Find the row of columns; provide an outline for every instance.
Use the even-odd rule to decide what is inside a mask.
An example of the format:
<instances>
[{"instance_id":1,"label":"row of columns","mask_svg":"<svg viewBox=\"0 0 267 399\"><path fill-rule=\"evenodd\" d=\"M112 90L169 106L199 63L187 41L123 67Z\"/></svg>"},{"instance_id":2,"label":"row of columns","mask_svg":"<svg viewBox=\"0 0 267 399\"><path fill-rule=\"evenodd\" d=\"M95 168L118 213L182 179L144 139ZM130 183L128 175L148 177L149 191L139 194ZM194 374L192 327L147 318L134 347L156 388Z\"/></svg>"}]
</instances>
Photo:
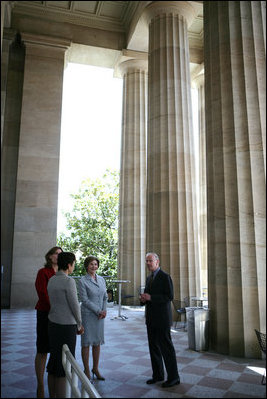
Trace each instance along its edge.
<instances>
[{"instance_id":1,"label":"row of columns","mask_svg":"<svg viewBox=\"0 0 267 399\"><path fill-rule=\"evenodd\" d=\"M265 123L263 116L265 108L265 56L264 45L265 35L264 2L204 2L205 38L204 50L205 78L205 101L203 73L196 76L196 85L199 91L199 140L200 214L198 218L196 200L195 161L192 122L187 24L194 11L184 2L172 2L171 6L162 2L154 2L145 10L149 25L147 157L146 199L146 243L141 233L135 229L141 220L138 199L128 201L125 191L127 176L122 175L128 160L125 156L121 171L122 177L120 209L131 210L132 220L129 216L126 230L124 223L120 223L120 277L143 283L145 251L155 251L160 255L163 268L173 276L175 297L180 298L200 294L200 266L208 269L208 285L210 316L210 334L211 348L222 353L247 357L259 355L254 329L265 330L265 285L266 281L265 254ZM135 251L137 239L137 248L144 248L143 254ZM129 134L128 129L123 128L123 138ZM123 154L131 150L123 145ZM129 167L131 177L136 173ZM132 101L129 106L136 107Z\"/></svg>"},{"instance_id":2,"label":"row of columns","mask_svg":"<svg viewBox=\"0 0 267 399\"><path fill-rule=\"evenodd\" d=\"M119 243L119 277L132 280L134 296L145 279L145 251L155 251L160 255L162 268L172 275L176 299L200 294L200 264L207 252L211 348L222 353L247 357L259 355L253 329L265 330L265 151L265 23L264 14L265 2L204 2L205 119L203 113L203 91L200 90L202 113L200 135L201 154L200 161L202 214L203 238L207 230L207 250L202 242L202 255L199 246L199 234L197 209L194 142L193 137L191 99L191 85L189 69L188 25L195 13L194 2L152 2L144 11L149 27L149 54L147 71L142 61L123 63L121 69L124 76ZM16 173L15 183L11 186L7 167L2 174L3 209L13 214L13 222L6 217L3 230L9 229L12 240L4 241L3 253L12 254L5 264L12 264L11 277L11 307L20 306L22 297L30 305L36 302L33 286L36 268L47 249L56 242L56 226L61 104L65 52L70 43L62 40L24 35L22 52L23 72L18 65L16 76L23 74L23 91L16 99L19 110L12 112L12 93L18 93L20 87L13 78L8 86L4 116L2 151L6 164L13 164ZM7 154L19 152L13 162ZM19 123L14 123L13 117L19 113ZM207 204L207 223L205 226L205 200Z\"/></svg>"}]
</instances>

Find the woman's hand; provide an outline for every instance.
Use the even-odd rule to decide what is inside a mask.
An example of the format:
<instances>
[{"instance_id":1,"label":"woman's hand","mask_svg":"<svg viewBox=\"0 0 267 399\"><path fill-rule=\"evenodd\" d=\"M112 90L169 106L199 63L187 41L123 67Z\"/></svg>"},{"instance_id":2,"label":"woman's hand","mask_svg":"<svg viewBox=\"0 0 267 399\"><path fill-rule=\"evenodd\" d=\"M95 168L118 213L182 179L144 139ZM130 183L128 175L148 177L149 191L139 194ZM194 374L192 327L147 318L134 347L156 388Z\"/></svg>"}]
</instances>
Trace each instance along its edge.
<instances>
[{"instance_id":1,"label":"woman's hand","mask_svg":"<svg viewBox=\"0 0 267 399\"><path fill-rule=\"evenodd\" d=\"M78 328L77 331L77 335L82 335L84 332L84 328L82 325L79 330Z\"/></svg>"},{"instance_id":2,"label":"woman's hand","mask_svg":"<svg viewBox=\"0 0 267 399\"><path fill-rule=\"evenodd\" d=\"M100 312L98 316L98 319L102 319L106 317L106 310L105 312L104 310Z\"/></svg>"}]
</instances>

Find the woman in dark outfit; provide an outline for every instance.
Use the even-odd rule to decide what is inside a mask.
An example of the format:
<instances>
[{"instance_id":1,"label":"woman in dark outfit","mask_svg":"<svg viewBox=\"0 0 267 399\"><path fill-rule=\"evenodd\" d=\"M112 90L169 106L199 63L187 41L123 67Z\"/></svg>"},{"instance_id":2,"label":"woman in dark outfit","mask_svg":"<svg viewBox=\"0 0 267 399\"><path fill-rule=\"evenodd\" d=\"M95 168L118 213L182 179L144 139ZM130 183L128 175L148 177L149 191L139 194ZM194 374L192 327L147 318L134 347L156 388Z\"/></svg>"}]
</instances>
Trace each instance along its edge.
<instances>
[{"instance_id":1,"label":"woman in dark outfit","mask_svg":"<svg viewBox=\"0 0 267 399\"><path fill-rule=\"evenodd\" d=\"M37 311L36 318L37 316L37 327L36 325L37 338L36 342L37 350L35 361L35 368L37 380L37 398L44 398L44 374L47 357L47 353L49 353L48 330L48 313L50 309L50 304L47 289L47 285L50 278L55 275L58 269L57 260L58 254L63 251L61 247L55 246L48 251L45 256L46 262L43 268L38 271L35 283L36 290L39 298L35 308Z\"/></svg>"}]
</instances>

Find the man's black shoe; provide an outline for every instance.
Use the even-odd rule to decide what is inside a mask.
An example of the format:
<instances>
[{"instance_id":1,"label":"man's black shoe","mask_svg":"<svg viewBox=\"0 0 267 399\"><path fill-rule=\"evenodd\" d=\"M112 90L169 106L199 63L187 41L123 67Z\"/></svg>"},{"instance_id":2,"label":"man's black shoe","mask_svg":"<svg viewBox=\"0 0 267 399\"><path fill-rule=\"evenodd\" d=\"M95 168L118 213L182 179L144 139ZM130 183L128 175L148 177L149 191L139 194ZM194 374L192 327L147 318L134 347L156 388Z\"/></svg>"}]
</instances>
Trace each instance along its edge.
<instances>
[{"instance_id":1,"label":"man's black shoe","mask_svg":"<svg viewBox=\"0 0 267 399\"><path fill-rule=\"evenodd\" d=\"M163 379L164 378L160 379L155 379L153 378L146 381L147 384L154 384L159 381L162 381Z\"/></svg>"},{"instance_id":2,"label":"man's black shoe","mask_svg":"<svg viewBox=\"0 0 267 399\"><path fill-rule=\"evenodd\" d=\"M168 387L172 387L172 386L180 384L180 378L179 378L172 380L168 381L168 380L163 383L162 386L164 388Z\"/></svg>"}]
</instances>

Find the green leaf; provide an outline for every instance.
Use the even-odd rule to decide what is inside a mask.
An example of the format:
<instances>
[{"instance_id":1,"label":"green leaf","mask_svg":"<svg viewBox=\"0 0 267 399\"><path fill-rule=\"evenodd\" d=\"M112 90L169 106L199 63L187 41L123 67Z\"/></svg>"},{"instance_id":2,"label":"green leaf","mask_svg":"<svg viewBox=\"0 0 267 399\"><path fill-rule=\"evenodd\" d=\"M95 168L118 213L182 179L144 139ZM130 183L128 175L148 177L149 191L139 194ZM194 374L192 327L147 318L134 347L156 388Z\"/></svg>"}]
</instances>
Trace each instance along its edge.
<instances>
[{"instance_id":1,"label":"green leaf","mask_svg":"<svg viewBox=\"0 0 267 399\"><path fill-rule=\"evenodd\" d=\"M68 234L59 233L56 243L66 251L70 251L75 253L77 260L75 269L73 275L80 275L85 274L85 270L83 266L84 259L90 255L96 256L100 261L100 265L98 270L98 274L105 275L117 276L118 229L119 188L119 171L107 169L101 178L83 180L77 192L70 195L74 200L73 211L64 213Z\"/></svg>"}]
</instances>

